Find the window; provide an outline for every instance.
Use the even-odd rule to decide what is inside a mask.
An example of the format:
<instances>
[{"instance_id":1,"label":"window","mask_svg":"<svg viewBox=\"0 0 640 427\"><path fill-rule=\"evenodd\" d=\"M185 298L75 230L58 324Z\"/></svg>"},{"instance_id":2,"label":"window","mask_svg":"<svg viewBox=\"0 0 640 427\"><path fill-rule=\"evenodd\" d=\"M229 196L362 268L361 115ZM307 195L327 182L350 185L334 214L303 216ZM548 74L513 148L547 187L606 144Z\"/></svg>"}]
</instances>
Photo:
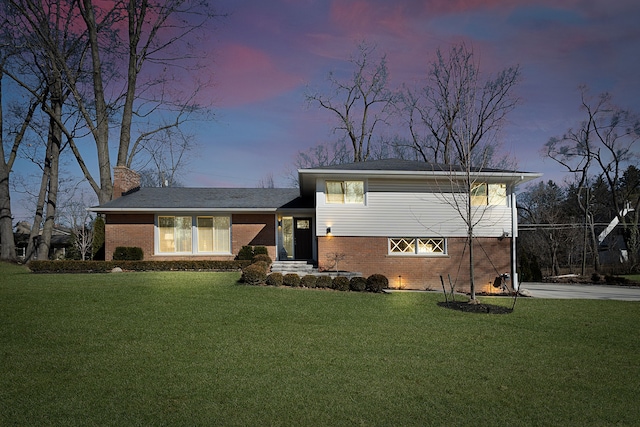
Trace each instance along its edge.
<instances>
[{"instance_id":1,"label":"window","mask_svg":"<svg viewBox=\"0 0 640 427\"><path fill-rule=\"evenodd\" d=\"M158 216L158 253L191 253L195 252L204 253L231 253L230 234L231 222L229 216L199 216L195 218L188 216ZM196 244L192 245L195 237Z\"/></svg>"},{"instance_id":2,"label":"window","mask_svg":"<svg viewBox=\"0 0 640 427\"><path fill-rule=\"evenodd\" d=\"M364 204L364 181L326 181L326 202L333 204Z\"/></svg>"},{"instance_id":3,"label":"window","mask_svg":"<svg viewBox=\"0 0 640 427\"><path fill-rule=\"evenodd\" d=\"M389 254L422 255L446 255L446 240L443 238L389 238Z\"/></svg>"},{"instance_id":4,"label":"window","mask_svg":"<svg viewBox=\"0 0 640 427\"><path fill-rule=\"evenodd\" d=\"M499 206L497 205L505 206L507 205L506 188L506 184L502 183L495 184L477 183L472 185L470 196L472 206Z\"/></svg>"},{"instance_id":5,"label":"window","mask_svg":"<svg viewBox=\"0 0 640 427\"><path fill-rule=\"evenodd\" d=\"M227 216L214 217L197 217L198 252L219 252L230 253L230 218Z\"/></svg>"}]
</instances>

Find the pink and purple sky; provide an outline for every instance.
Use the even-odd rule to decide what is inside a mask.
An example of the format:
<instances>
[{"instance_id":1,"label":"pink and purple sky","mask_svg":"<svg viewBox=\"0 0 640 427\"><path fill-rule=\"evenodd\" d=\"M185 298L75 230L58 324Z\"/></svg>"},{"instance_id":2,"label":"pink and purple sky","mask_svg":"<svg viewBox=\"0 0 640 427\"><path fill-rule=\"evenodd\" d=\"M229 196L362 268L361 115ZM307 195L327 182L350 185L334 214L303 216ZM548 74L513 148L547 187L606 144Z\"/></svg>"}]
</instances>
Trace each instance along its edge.
<instances>
[{"instance_id":1,"label":"pink and purple sky","mask_svg":"<svg viewBox=\"0 0 640 427\"><path fill-rule=\"evenodd\" d=\"M338 138L332 131L336 121L327 111L306 105L304 94L308 86L323 91L330 71L351 73L349 58L360 41L377 45L377 53L386 53L392 88L421 83L438 47L447 52L452 45L462 42L473 48L483 74L493 74L511 65L520 64L523 78L515 90L521 102L511 114L502 134L505 149L517 159L519 170L544 173L543 179L562 180L565 174L561 166L542 156L541 149L550 137L558 136L581 121L579 84L587 84L594 95L604 91L612 93L618 105L640 112L640 0L227 0L213 0L218 12L230 15L215 22L215 29L201 47L207 54L206 74L216 85L199 95L213 104L217 120L193 125L198 147L181 179L185 186L254 187L271 173L277 186L291 186L286 174L292 170L297 152ZM18 201L13 205L16 219L30 218L32 212L23 208L25 203ZM393 132L380 128L381 134L392 136ZM24 163L16 166L19 176Z\"/></svg>"},{"instance_id":2,"label":"pink and purple sky","mask_svg":"<svg viewBox=\"0 0 640 427\"><path fill-rule=\"evenodd\" d=\"M562 180L564 170L554 162L543 158L540 150L550 137L559 135L582 120L578 85L587 84L594 95L604 91L611 92L617 104L640 112L640 5L637 0L322 0L223 0L216 3L219 12L230 13L211 35L210 70L217 85L210 91L218 121L201 125L198 140L202 150L191 162L185 181L186 186L225 186L252 187L271 172L278 186L286 186L285 171L291 168L297 152L338 137L331 132L335 123L328 111L306 105L304 94L308 86L322 89L329 71L349 70L348 60L359 40L375 44L379 53L386 53L392 86L418 83L425 78L427 67L438 47L447 52L451 45L463 41L473 48L482 73L492 74L508 66L520 64L523 79L515 90L521 101L503 131L504 147L517 158L519 170L543 172L546 179Z\"/></svg>"}]
</instances>

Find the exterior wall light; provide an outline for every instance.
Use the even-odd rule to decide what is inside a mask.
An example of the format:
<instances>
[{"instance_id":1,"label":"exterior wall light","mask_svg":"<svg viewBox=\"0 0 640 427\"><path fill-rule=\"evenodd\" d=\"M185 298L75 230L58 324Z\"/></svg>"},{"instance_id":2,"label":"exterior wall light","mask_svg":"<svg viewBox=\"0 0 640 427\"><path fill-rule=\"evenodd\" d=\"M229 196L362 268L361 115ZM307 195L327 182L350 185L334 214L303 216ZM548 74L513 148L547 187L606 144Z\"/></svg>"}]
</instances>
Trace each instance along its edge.
<instances>
[{"instance_id":1,"label":"exterior wall light","mask_svg":"<svg viewBox=\"0 0 640 427\"><path fill-rule=\"evenodd\" d=\"M331 234L331 228L330 226L326 228L326 233L327 235Z\"/></svg>"}]
</instances>

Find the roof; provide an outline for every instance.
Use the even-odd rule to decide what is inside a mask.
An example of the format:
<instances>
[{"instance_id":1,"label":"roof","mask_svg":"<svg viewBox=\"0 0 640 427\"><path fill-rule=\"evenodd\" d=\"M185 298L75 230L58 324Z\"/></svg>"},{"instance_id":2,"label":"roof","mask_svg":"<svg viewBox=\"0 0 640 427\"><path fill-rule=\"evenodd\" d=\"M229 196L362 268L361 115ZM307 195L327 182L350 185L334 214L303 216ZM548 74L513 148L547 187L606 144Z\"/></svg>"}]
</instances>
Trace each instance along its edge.
<instances>
[{"instance_id":1,"label":"roof","mask_svg":"<svg viewBox=\"0 0 640 427\"><path fill-rule=\"evenodd\" d=\"M163 187L159 188L141 188L90 210L99 212L152 211L201 211L206 210L229 211L274 211L279 208L313 208L313 200L309 201L301 198L298 189L294 188L197 188L175 187Z\"/></svg>"},{"instance_id":2,"label":"roof","mask_svg":"<svg viewBox=\"0 0 640 427\"><path fill-rule=\"evenodd\" d=\"M466 171L461 166L429 163L428 162L398 159L383 159L377 160L318 167L299 170L300 183L303 195L310 195L315 189L315 181L318 177L335 175L342 176L377 177L393 178L406 177L430 177L434 178L443 177L465 177ZM492 179L516 183L522 183L540 177L540 173L536 173L490 168L476 168L470 170L474 178L485 179Z\"/></svg>"}]
</instances>

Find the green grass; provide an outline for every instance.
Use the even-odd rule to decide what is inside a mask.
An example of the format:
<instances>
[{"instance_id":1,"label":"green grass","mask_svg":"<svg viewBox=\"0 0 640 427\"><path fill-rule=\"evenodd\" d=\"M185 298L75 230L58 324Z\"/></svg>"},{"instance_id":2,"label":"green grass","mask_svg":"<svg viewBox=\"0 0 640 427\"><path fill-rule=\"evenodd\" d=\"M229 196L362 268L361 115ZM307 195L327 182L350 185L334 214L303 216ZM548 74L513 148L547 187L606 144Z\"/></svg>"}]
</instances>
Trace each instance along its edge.
<instances>
[{"instance_id":1,"label":"green grass","mask_svg":"<svg viewBox=\"0 0 640 427\"><path fill-rule=\"evenodd\" d=\"M0 425L239 425L573 425L637 425L640 415L640 343L638 332L640 305L636 302L519 299L513 314L503 315L461 313L436 306L442 295L426 293L368 294L285 288L251 287L235 284L239 274L194 272L52 275L33 275L20 267L0 264ZM496 299L492 303L510 305L510 300Z\"/></svg>"}]
</instances>

